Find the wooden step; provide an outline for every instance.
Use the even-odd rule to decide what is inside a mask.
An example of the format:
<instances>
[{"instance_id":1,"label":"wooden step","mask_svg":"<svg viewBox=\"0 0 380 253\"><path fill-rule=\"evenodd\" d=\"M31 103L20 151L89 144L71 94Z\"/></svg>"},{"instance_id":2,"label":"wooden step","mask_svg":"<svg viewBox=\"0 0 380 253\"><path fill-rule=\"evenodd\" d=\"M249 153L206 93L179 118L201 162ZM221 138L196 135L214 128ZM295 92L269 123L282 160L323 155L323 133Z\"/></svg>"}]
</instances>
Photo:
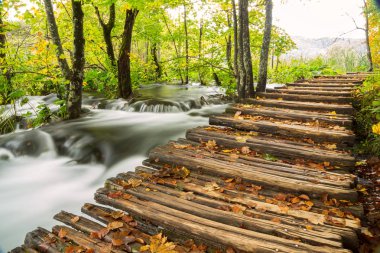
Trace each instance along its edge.
<instances>
[{"instance_id":1,"label":"wooden step","mask_svg":"<svg viewBox=\"0 0 380 253\"><path fill-rule=\"evenodd\" d=\"M302 139L309 139L319 143L332 142L337 143L337 146L342 147L352 146L355 142L356 137L351 131L334 130L318 127L307 126L299 124L295 124L295 122L268 121L262 120L242 119L229 115L221 115L219 116L210 116L209 121L210 125L216 125L229 127L245 131L253 131L261 133L272 134L277 136L292 137Z\"/></svg>"},{"instance_id":2,"label":"wooden step","mask_svg":"<svg viewBox=\"0 0 380 253\"><path fill-rule=\"evenodd\" d=\"M343 97L351 97L352 95L352 93L350 92L340 91L336 91L316 90L309 90L311 89L298 90L288 89L290 88L286 89L268 89L267 88L266 93L277 93L292 94L305 95L324 96Z\"/></svg>"},{"instance_id":3,"label":"wooden step","mask_svg":"<svg viewBox=\"0 0 380 253\"><path fill-rule=\"evenodd\" d=\"M291 87L307 87L324 88L355 88L358 86L354 84L348 84L326 83L308 83L304 82L302 83L287 83L286 86Z\"/></svg>"},{"instance_id":4,"label":"wooden step","mask_svg":"<svg viewBox=\"0 0 380 253\"><path fill-rule=\"evenodd\" d=\"M315 183L315 178L311 176L293 174L292 170L284 167L264 168L242 164L232 161L219 161L212 157L204 155L196 158L194 154L185 150L180 150L173 148L169 149L170 145L163 147L158 147L154 149L148 154L151 161L158 159L161 163L172 165L179 165L184 166L192 171L221 177L232 178L238 177L244 174L244 180L260 186L267 187L279 192L293 192L301 194L303 193L315 198L319 198L326 192L338 199L344 199L352 201L357 201L357 192L353 190L326 183L324 179ZM164 154L166 149L170 150L171 155Z\"/></svg>"},{"instance_id":5,"label":"wooden step","mask_svg":"<svg viewBox=\"0 0 380 253\"><path fill-rule=\"evenodd\" d=\"M269 99L279 99L289 101L311 102L321 102L325 103L344 104L351 104L353 99L350 97L339 97L327 96L317 95L319 96L313 95L300 95L296 94L276 93L266 93L258 92L257 95L260 99L266 98Z\"/></svg>"},{"instance_id":6,"label":"wooden step","mask_svg":"<svg viewBox=\"0 0 380 253\"><path fill-rule=\"evenodd\" d=\"M327 83L332 84L330 83L343 84L362 84L364 80L352 78L346 79L339 79L329 78L325 78L323 79L312 79L305 81L300 82L303 83Z\"/></svg>"},{"instance_id":7,"label":"wooden step","mask_svg":"<svg viewBox=\"0 0 380 253\"><path fill-rule=\"evenodd\" d=\"M348 115L338 114L311 112L277 108L261 107L250 107L247 105L238 104L233 106L226 109L226 113L234 114L239 111L244 115L260 116L283 120L292 120L302 122L313 122L318 121L322 124L331 125L335 125L344 126L348 128L352 128L352 117Z\"/></svg>"},{"instance_id":8,"label":"wooden step","mask_svg":"<svg viewBox=\"0 0 380 253\"><path fill-rule=\"evenodd\" d=\"M345 92L349 92L352 94L353 91L357 89L349 87L319 87L301 86L285 86L281 87L275 87L275 89L282 90L291 90L295 91L296 90L315 91L327 91L334 92L332 91Z\"/></svg>"},{"instance_id":9,"label":"wooden step","mask_svg":"<svg viewBox=\"0 0 380 253\"><path fill-rule=\"evenodd\" d=\"M163 228L165 230L173 230L179 233L186 235L186 238L200 237L205 239L209 244L213 243L225 251L229 247L234 247L237 251L250 252L265 252L269 251L290 252L331 252L332 249L339 251L348 252L350 251L327 246L315 246L300 242L295 247L294 241L254 231L225 224L225 222L216 221L211 219L212 213L207 212L194 208L189 201L184 200L188 205L179 205L171 198L165 199L157 197L153 197L154 194L150 195L150 200L141 200L133 196L127 200L116 198L116 199L108 197L110 191L106 189L99 189L95 196L96 200L100 203L109 205L126 211L136 217L139 217L144 220L148 220L152 223ZM203 216L207 216L207 218L199 217L201 211ZM139 196L143 196L141 190ZM147 194L143 194L146 199ZM213 219L217 219L215 214ZM138 192L129 192L137 194Z\"/></svg>"},{"instance_id":10,"label":"wooden step","mask_svg":"<svg viewBox=\"0 0 380 253\"><path fill-rule=\"evenodd\" d=\"M220 146L228 148L241 148L247 146L251 149L261 153L274 155L276 157L287 160L292 159L301 159L310 160L318 162L330 161L331 165L339 167L339 171L343 172L348 172L354 169L355 165L355 158L348 154L335 151L318 148L313 145L299 142L281 140L268 137L254 136L248 136L243 132L236 131L232 133L224 132L222 127L218 132L202 127L198 127L187 131L186 138L193 141L203 142L214 141Z\"/></svg>"},{"instance_id":11,"label":"wooden step","mask_svg":"<svg viewBox=\"0 0 380 253\"><path fill-rule=\"evenodd\" d=\"M290 101L270 99L259 99L261 100L253 99L247 99L246 102L254 105L268 107L273 107L287 109L299 110L303 111L324 112L328 113L331 112L335 112L338 114L343 114L352 115L354 112L354 108L350 105L335 104L331 104L312 102L306 102Z\"/></svg>"}]
</instances>

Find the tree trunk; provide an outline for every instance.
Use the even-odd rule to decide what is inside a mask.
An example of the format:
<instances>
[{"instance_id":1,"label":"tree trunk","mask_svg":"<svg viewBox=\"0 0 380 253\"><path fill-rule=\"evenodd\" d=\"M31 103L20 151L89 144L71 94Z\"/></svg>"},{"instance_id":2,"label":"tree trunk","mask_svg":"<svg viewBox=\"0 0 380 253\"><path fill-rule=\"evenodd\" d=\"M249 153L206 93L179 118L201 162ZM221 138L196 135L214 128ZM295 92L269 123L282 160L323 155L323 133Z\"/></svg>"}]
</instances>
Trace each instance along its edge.
<instances>
[{"instance_id":1,"label":"tree trunk","mask_svg":"<svg viewBox=\"0 0 380 253\"><path fill-rule=\"evenodd\" d=\"M235 0L232 0L233 16L233 20L234 38L234 71L235 77L237 81L237 85L239 86L239 77L238 58L239 53L238 44L238 21L237 16L236 5Z\"/></svg>"},{"instance_id":2,"label":"tree trunk","mask_svg":"<svg viewBox=\"0 0 380 253\"><path fill-rule=\"evenodd\" d=\"M115 56L114 49L111 36L112 31L115 25L115 5L114 3L110 5L109 12L109 18L108 23L105 23L101 17L98 7L94 6L97 17L103 31L103 36L106 47L107 54L112 66L115 66Z\"/></svg>"},{"instance_id":3,"label":"tree trunk","mask_svg":"<svg viewBox=\"0 0 380 253\"><path fill-rule=\"evenodd\" d=\"M1 94L3 97L3 101L1 102L5 103L9 93L12 91L12 85L11 78L12 76L7 64L6 47L6 33L4 28L4 24L2 18L2 14L0 10L0 69L1 73L3 73L7 81L7 86L6 90L2 91Z\"/></svg>"},{"instance_id":4,"label":"tree trunk","mask_svg":"<svg viewBox=\"0 0 380 253\"><path fill-rule=\"evenodd\" d=\"M73 119L80 117L82 98L82 89L84 66L85 63L84 50L85 43L83 27L83 21L84 15L82 9L82 3L79 1L71 0L72 6L73 19L74 49L72 66L72 70L71 70L65 57L58 30L54 14L53 6L51 0L44 0L45 7L49 29L53 42L57 49L56 54L62 74L69 83L67 87L67 92L68 92L66 105L68 118Z\"/></svg>"},{"instance_id":5,"label":"tree trunk","mask_svg":"<svg viewBox=\"0 0 380 253\"><path fill-rule=\"evenodd\" d=\"M180 53L178 49L178 47L176 43L176 40L175 40L172 32L169 26L166 18L164 14L163 16L163 19L166 27L172 39L174 48L176 53L177 58L180 59ZM181 68L177 67L178 72L181 80L181 84L184 84L184 81L182 73Z\"/></svg>"},{"instance_id":6,"label":"tree trunk","mask_svg":"<svg viewBox=\"0 0 380 253\"><path fill-rule=\"evenodd\" d=\"M202 52L202 47L203 29L203 20L201 19L200 23L199 32L198 51L198 59L199 63L201 62ZM200 65L198 71L199 80L201 85L205 85L204 81L203 80L203 76Z\"/></svg>"},{"instance_id":7,"label":"tree trunk","mask_svg":"<svg viewBox=\"0 0 380 253\"><path fill-rule=\"evenodd\" d=\"M271 38L272 22L272 16L273 4L272 0L266 0L266 17L264 33L261 51L260 62L259 74L258 83L256 91L259 92L264 92L266 89L267 80L268 64L269 51Z\"/></svg>"},{"instance_id":8,"label":"tree trunk","mask_svg":"<svg viewBox=\"0 0 380 253\"><path fill-rule=\"evenodd\" d=\"M85 41L83 27L83 21L84 15L82 9L82 5L81 1L72 0L72 4L74 35L74 55L72 67L72 77L70 83L70 87L67 102L67 110L69 119L74 119L80 117L81 112L82 96L82 87L84 75L84 71L85 59L84 51Z\"/></svg>"},{"instance_id":9,"label":"tree trunk","mask_svg":"<svg viewBox=\"0 0 380 253\"><path fill-rule=\"evenodd\" d=\"M226 43L226 56L227 64L232 74L233 72L234 74L234 69L232 65L232 37L230 31L227 36ZM229 30L230 30L232 25L231 24L231 19L230 14L231 13L227 12L227 22Z\"/></svg>"},{"instance_id":10,"label":"tree trunk","mask_svg":"<svg viewBox=\"0 0 380 253\"><path fill-rule=\"evenodd\" d=\"M151 48L151 54L153 59L154 65L155 63L156 76L156 80L160 79L162 75L162 71L158 58L158 54L157 43L153 42Z\"/></svg>"},{"instance_id":11,"label":"tree trunk","mask_svg":"<svg viewBox=\"0 0 380 253\"><path fill-rule=\"evenodd\" d=\"M187 9L185 4L184 6L184 21L185 39L185 51L186 57L185 55L186 60L185 73L185 84L188 84L189 82L189 43L188 32L187 15Z\"/></svg>"},{"instance_id":12,"label":"tree trunk","mask_svg":"<svg viewBox=\"0 0 380 253\"><path fill-rule=\"evenodd\" d=\"M122 41L118 61L118 79L119 95L121 98L128 99L133 95L132 90L132 84L130 66L130 58L132 38L132 34L135 20L140 10L134 9L126 9L126 15L124 27L124 31L122 37Z\"/></svg>"},{"instance_id":13,"label":"tree trunk","mask_svg":"<svg viewBox=\"0 0 380 253\"><path fill-rule=\"evenodd\" d=\"M253 84L253 75L251 55L250 44L249 27L248 4L248 0L239 0L239 22L240 26L239 33L239 82L238 91L239 99L244 99L250 97L254 95Z\"/></svg>"},{"instance_id":14,"label":"tree trunk","mask_svg":"<svg viewBox=\"0 0 380 253\"><path fill-rule=\"evenodd\" d=\"M366 0L363 0L364 4L365 25L365 29L366 39L367 55L368 61L370 66L368 71L371 72L373 71L373 62L371 49L370 45L369 34L369 17L368 10L369 12L368 6Z\"/></svg>"},{"instance_id":15,"label":"tree trunk","mask_svg":"<svg viewBox=\"0 0 380 253\"><path fill-rule=\"evenodd\" d=\"M54 14L53 6L51 0L44 0L45 9L47 17L47 20L51 37L51 38L53 42L56 47L56 54L61 71L65 79L69 81L71 80L72 73L65 57L64 56L64 52L61 41L59 33Z\"/></svg>"}]
</instances>

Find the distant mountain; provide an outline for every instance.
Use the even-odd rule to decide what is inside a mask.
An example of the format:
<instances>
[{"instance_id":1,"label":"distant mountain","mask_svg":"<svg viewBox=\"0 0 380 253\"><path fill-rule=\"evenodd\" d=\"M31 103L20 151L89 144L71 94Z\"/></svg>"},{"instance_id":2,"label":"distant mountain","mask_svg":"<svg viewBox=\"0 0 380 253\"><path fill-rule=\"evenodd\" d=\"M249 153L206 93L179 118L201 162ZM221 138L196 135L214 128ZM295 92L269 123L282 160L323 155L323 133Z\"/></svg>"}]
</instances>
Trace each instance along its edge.
<instances>
[{"instance_id":1,"label":"distant mountain","mask_svg":"<svg viewBox=\"0 0 380 253\"><path fill-rule=\"evenodd\" d=\"M365 39L338 38L324 38L314 39L295 36L291 38L296 43L297 49L295 49L286 54L285 58L298 58L302 57L307 58L311 58L315 57L319 55L323 56L335 49L340 48L352 49L356 51L360 54L365 53L366 51Z\"/></svg>"}]
</instances>

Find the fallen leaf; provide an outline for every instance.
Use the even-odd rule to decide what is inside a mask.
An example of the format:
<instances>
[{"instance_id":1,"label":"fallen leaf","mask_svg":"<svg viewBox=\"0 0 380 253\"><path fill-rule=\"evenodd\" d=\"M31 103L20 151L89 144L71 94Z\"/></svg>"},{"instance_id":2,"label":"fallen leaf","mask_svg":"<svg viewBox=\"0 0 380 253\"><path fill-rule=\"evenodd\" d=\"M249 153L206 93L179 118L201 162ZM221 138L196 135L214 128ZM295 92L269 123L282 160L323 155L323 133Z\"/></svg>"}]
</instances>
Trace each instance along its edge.
<instances>
[{"instance_id":1,"label":"fallen leaf","mask_svg":"<svg viewBox=\"0 0 380 253\"><path fill-rule=\"evenodd\" d=\"M272 222L281 223L281 219L277 217L271 219Z\"/></svg>"},{"instance_id":2,"label":"fallen leaf","mask_svg":"<svg viewBox=\"0 0 380 253\"><path fill-rule=\"evenodd\" d=\"M286 195L282 193L278 193L275 197L275 199L281 201L285 201L287 196Z\"/></svg>"},{"instance_id":3,"label":"fallen leaf","mask_svg":"<svg viewBox=\"0 0 380 253\"><path fill-rule=\"evenodd\" d=\"M303 194L298 197L301 199L306 200L310 200L310 199L307 195Z\"/></svg>"},{"instance_id":4,"label":"fallen leaf","mask_svg":"<svg viewBox=\"0 0 380 253\"><path fill-rule=\"evenodd\" d=\"M215 182L207 182L203 188L204 189L208 191L213 191L218 190L220 189L219 185Z\"/></svg>"},{"instance_id":5,"label":"fallen leaf","mask_svg":"<svg viewBox=\"0 0 380 253\"><path fill-rule=\"evenodd\" d=\"M113 237L112 241L112 245L115 246L120 246L124 244L123 240L121 239L114 239Z\"/></svg>"},{"instance_id":6,"label":"fallen leaf","mask_svg":"<svg viewBox=\"0 0 380 253\"><path fill-rule=\"evenodd\" d=\"M62 228L59 230L58 237L62 239L63 238L67 235L67 231Z\"/></svg>"},{"instance_id":7,"label":"fallen leaf","mask_svg":"<svg viewBox=\"0 0 380 253\"><path fill-rule=\"evenodd\" d=\"M111 217L115 219L118 219L123 217L124 216L124 212L120 211L114 211L112 212L111 213Z\"/></svg>"},{"instance_id":8,"label":"fallen leaf","mask_svg":"<svg viewBox=\"0 0 380 253\"><path fill-rule=\"evenodd\" d=\"M71 222L75 224L75 223L79 221L80 217L78 216L76 216L72 218L71 221Z\"/></svg>"},{"instance_id":9,"label":"fallen leaf","mask_svg":"<svg viewBox=\"0 0 380 253\"><path fill-rule=\"evenodd\" d=\"M122 218L123 221L127 223L128 223L134 220L131 216L127 215L124 215Z\"/></svg>"},{"instance_id":10,"label":"fallen leaf","mask_svg":"<svg viewBox=\"0 0 380 253\"><path fill-rule=\"evenodd\" d=\"M101 239L105 237L109 232L109 229L107 228L103 228L98 231L92 232L91 231L90 238L92 238Z\"/></svg>"},{"instance_id":11,"label":"fallen leaf","mask_svg":"<svg viewBox=\"0 0 380 253\"><path fill-rule=\"evenodd\" d=\"M118 221L113 221L115 222L110 222L107 226L108 229L110 230L114 230L120 228L124 226L122 222Z\"/></svg>"},{"instance_id":12,"label":"fallen leaf","mask_svg":"<svg viewBox=\"0 0 380 253\"><path fill-rule=\"evenodd\" d=\"M323 146L330 150L334 150L338 148L337 147L336 144L327 144Z\"/></svg>"},{"instance_id":13,"label":"fallen leaf","mask_svg":"<svg viewBox=\"0 0 380 253\"><path fill-rule=\"evenodd\" d=\"M226 253L235 253L234 249L230 247L228 249L227 247Z\"/></svg>"},{"instance_id":14,"label":"fallen leaf","mask_svg":"<svg viewBox=\"0 0 380 253\"><path fill-rule=\"evenodd\" d=\"M299 197L295 197L291 199L291 203L296 204L300 202L301 201Z\"/></svg>"},{"instance_id":15,"label":"fallen leaf","mask_svg":"<svg viewBox=\"0 0 380 253\"><path fill-rule=\"evenodd\" d=\"M246 209L246 207L239 205L235 204L237 205L232 205L231 209L233 213L240 214L242 214Z\"/></svg>"},{"instance_id":16,"label":"fallen leaf","mask_svg":"<svg viewBox=\"0 0 380 253\"><path fill-rule=\"evenodd\" d=\"M235 120L236 118L237 120L242 113L241 111L237 111L234 116Z\"/></svg>"},{"instance_id":17,"label":"fallen leaf","mask_svg":"<svg viewBox=\"0 0 380 253\"><path fill-rule=\"evenodd\" d=\"M251 152L249 147L247 146L245 146L241 148L242 155L243 154L249 154Z\"/></svg>"},{"instance_id":18,"label":"fallen leaf","mask_svg":"<svg viewBox=\"0 0 380 253\"><path fill-rule=\"evenodd\" d=\"M238 136L234 139L237 139L235 140L241 143L246 143L246 142L248 138L246 137L240 136Z\"/></svg>"},{"instance_id":19,"label":"fallen leaf","mask_svg":"<svg viewBox=\"0 0 380 253\"><path fill-rule=\"evenodd\" d=\"M304 227L308 230L313 230L313 226L309 225L307 225Z\"/></svg>"}]
</instances>

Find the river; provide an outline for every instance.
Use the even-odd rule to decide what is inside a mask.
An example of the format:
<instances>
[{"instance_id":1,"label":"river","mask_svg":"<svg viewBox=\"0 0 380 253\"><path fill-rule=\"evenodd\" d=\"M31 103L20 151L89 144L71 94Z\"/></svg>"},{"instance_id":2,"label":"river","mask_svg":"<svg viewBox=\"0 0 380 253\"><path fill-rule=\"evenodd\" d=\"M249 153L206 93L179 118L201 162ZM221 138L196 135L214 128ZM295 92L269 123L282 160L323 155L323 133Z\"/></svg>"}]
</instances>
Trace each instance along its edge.
<instances>
[{"instance_id":1,"label":"river","mask_svg":"<svg viewBox=\"0 0 380 253\"><path fill-rule=\"evenodd\" d=\"M0 252L5 252L23 243L25 235L39 226L49 229L58 223L51 218L62 209L79 214L81 206L87 202L93 202L93 195L96 189L100 187L108 177L114 176L121 172L131 171L145 159L149 150L153 147L184 136L187 129L208 124L208 115L224 112L227 105L227 101L221 101L219 94L224 92L217 87L203 87L195 85L183 86L151 85L140 90L136 100L129 103L123 100L107 100L86 95L84 99L84 106L91 110L83 118L27 131L19 130L16 133L0 136ZM45 97L29 97L29 104L19 108L19 113L24 113L40 103L46 103L54 109L53 101L57 98L53 95Z\"/></svg>"}]
</instances>

